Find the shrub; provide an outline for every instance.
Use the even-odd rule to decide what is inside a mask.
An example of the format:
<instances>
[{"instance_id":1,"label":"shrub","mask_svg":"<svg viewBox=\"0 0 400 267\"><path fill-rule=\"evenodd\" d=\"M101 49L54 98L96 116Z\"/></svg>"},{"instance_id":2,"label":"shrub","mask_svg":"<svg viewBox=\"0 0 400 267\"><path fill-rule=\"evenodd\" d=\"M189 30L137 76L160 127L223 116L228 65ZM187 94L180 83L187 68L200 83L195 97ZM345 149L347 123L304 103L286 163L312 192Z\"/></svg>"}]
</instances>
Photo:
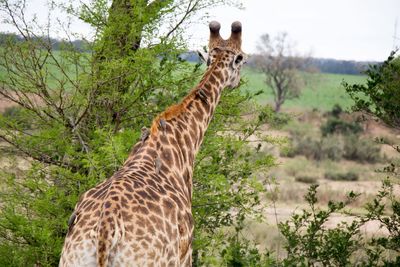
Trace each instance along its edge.
<instances>
[{"instance_id":1,"label":"shrub","mask_svg":"<svg viewBox=\"0 0 400 267\"><path fill-rule=\"evenodd\" d=\"M319 159L323 160L324 159L329 159L334 161L338 161L342 159L344 153L343 149L343 145L339 136L333 135L321 139L321 142L319 155Z\"/></svg>"},{"instance_id":2,"label":"shrub","mask_svg":"<svg viewBox=\"0 0 400 267\"><path fill-rule=\"evenodd\" d=\"M326 172L325 174L325 178L329 180L338 181L355 181L359 180L359 176L357 173L350 171L345 173L335 172Z\"/></svg>"},{"instance_id":3,"label":"shrub","mask_svg":"<svg viewBox=\"0 0 400 267\"><path fill-rule=\"evenodd\" d=\"M332 134L358 134L364 131L363 130L363 129L359 123L355 122L348 122L338 118L334 117L335 118L329 118L326 122L326 123L321 126L321 132L323 136L326 136Z\"/></svg>"},{"instance_id":4,"label":"shrub","mask_svg":"<svg viewBox=\"0 0 400 267\"><path fill-rule=\"evenodd\" d=\"M32 122L28 120L27 119L25 115L27 111L22 108L19 106L13 106L6 108L2 114L3 117L7 119L9 123L17 124L23 129L28 130L32 128L31 124Z\"/></svg>"},{"instance_id":5,"label":"shrub","mask_svg":"<svg viewBox=\"0 0 400 267\"><path fill-rule=\"evenodd\" d=\"M283 113L274 113L271 117L268 122L271 127L277 129L281 128L289 123L291 119L291 117L289 114Z\"/></svg>"},{"instance_id":6,"label":"shrub","mask_svg":"<svg viewBox=\"0 0 400 267\"><path fill-rule=\"evenodd\" d=\"M298 183L299 182L309 184L316 184L317 182L317 178L312 176L303 175L301 176L296 176L295 179Z\"/></svg>"},{"instance_id":7,"label":"shrub","mask_svg":"<svg viewBox=\"0 0 400 267\"><path fill-rule=\"evenodd\" d=\"M384 180L382 187L373 200L366 205L366 214L356 217L351 222L342 222L331 228L325 227L327 222L334 213L341 212L349 204L355 201L359 195L352 192L348 193L346 201L340 202L329 201L327 210L318 209L317 185L311 185L305 199L309 208L293 214L289 220L279 223L278 227L286 241L284 245L287 255L278 266L400 266L400 204L398 196L394 193L393 186L389 180ZM361 227L372 221L378 223L380 227L387 230L387 235L369 238L362 236Z\"/></svg>"},{"instance_id":8,"label":"shrub","mask_svg":"<svg viewBox=\"0 0 400 267\"><path fill-rule=\"evenodd\" d=\"M328 210L321 210L316 207L318 201L317 196L317 189L318 185L311 185L305 198L310 208L309 210L304 210L300 213L293 214L290 220L279 223L278 227L283 236L286 240L284 247L288 255L283 260L283 266L351 266L350 257L359 247L360 243L359 229L360 223L355 220L351 223L341 223L333 229L328 229L323 226L328 220L333 213L342 211L347 203L341 202L328 202ZM348 194L348 202L354 201L357 196L352 192Z\"/></svg>"},{"instance_id":9,"label":"shrub","mask_svg":"<svg viewBox=\"0 0 400 267\"><path fill-rule=\"evenodd\" d=\"M297 120L291 120L284 128L285 131L290 132L288 133L292 136L308 136L314 132L315 127L313 124L305 122L301 122Z\"/></svg>"},{"instance_id":10,"label":"shrub","mask_svg":"<svg viewBox=\"0 0 400 267\"><path fill-rule=\"evenodd\" d=\"M294 177L300 175L298 174L306 173L306 171L310 168L309 163L310 165L310 161L303 157L298 157L300 158L296 158L296 160L292 160L285 163L284 166L285 172L290 176Z\"/></svg>"},{"instance_id":11,"label":"shrub","mask_svg":"<svg viewBox=\"0 0 400 267\"><path fill-rule=\"evenodd\" d=\"M335 104L332 109L330 113L333 117L338 118L339 118L339 116L343 113L343 109L342 108L339 104Z\"/></svg>"},{"instance_id":12,"label":"shrub","mask_svg":"<svg viewBox=\"0 0 400 267\"><path fill-rule=\"evenodd\" d=\"M285 146L280 149L280 155L281 157L285 157L292 158L296 156L296 152L292 144L288 145L290 146Z\"/></svg>"},{"instance_id":13,"label":"shrub","mask_svg":"<svg viewBox=\"0 0 400 267\"><path fill-rule=\"evenodd\" d=\"M305 137L298 135L294 135L292 142L292 148L282 152L282 155L289 157L293 157L296 155L304 155L306 158L316 160L322 160L329 159L334 161L338 161L344 158L349 160L356 161L363 163L376 163L381 161L382 159L380 152L380 147L377 143L367 139L362 139L353 134L351 135L341 137L337 135L330 135L320 139L314 139L309 136Z\"/></svg>"},{"instance_id":14,"label":"shrub","mask_svg":"<svg viewBox=\"0 0 400 267\"><path fill-rule=\"evenodd\" d=\"M289 157L293 157L296 155L302 155L309 159L318 160L322 160L329 159L334 161L338 161L344 158L349 160L356 161L363 163L376 163L381 161L382 159L380 152L380 145L373 141L366 139L362 139L353 134L346 136L330 135L320 139L314 139L309 136L305 137L298 135L294 135L292 142L292 148L282 152L282 155Z\"/></svg>"},{"instance_id":15,"label":"shrub","mask_svg":"<svg viewBox=\"0 0 400 267\"><path fill-rule=\"evenodd\" d=\"M294 146L293 153L296 155L304 155L306 158L311 159L317 159L319 160L321 156L320 151L321 151L320 146L320 142L317 140L315 140L310 137L306 137L296 136L294 142Z\"/></svg>"},{"instance_id":16,"label":"shrub","mask_svg":"<svg viewBox=\"0 0 400 267\"><path fill-rule=\"evenodd\" d=\"M364 139L360 139L358 136L352 135L344 137L344 153L343 157L349 160L357 161L362 163L366 162L371 163L376 163L381 161L380 148L378 144L370 140Z\"/></svg>"},{"instance_id":17,"label":"shrub","mask_svg":"<svg viewBox=\"0 0 400 267\"><path fill-rule=\"evenodd\" d=\"M392 127L399 129L400 127L400 88L400 57L395 53L398 51L392 51L388 59L381 63L374 65L370 65L368 70L364 72L368 77L367 82L360 84L351 85L345 82L342 83L347 92L354 101L353 110L365 112L379 118Z\"/></svg>"},{"instance_id":18,"label":"shrub","mask_svg":"<svg viewBox=\"0 0 400 267\"><path fill-rule=\"evenodd\" d=\"M382 186L374 199L366 205L366 209L367 213L363 219L365 222L372 221L378 221L380 225L380 228L387 229L388 235L377 237L370 239L368 244L371 248L368 255L369 266L377 266L378 264L382 266L400 266L400 202L399 195L394 190L394 184L390 182L390 179L387 179L382 182ZM391 257L386 257L382 256L383 252L387 252Z\"/></svg>"},{"instance_id":19,"label":"shrub","mask_svg":"<svg viewBox=\"0 0 400 267\"><path fill-rule=\"evenodd\" d=\"M342 142L338 136L329 136L325 138L319 139L313 139L310 137L305 138L300 136L294 137L293 146L292 150L287 150L286 155L290 156L299 155L303 155L309 159L319 160L330 159L336 161L340 160L343 156L344 152Z\"/></svg>"}]
</instances>

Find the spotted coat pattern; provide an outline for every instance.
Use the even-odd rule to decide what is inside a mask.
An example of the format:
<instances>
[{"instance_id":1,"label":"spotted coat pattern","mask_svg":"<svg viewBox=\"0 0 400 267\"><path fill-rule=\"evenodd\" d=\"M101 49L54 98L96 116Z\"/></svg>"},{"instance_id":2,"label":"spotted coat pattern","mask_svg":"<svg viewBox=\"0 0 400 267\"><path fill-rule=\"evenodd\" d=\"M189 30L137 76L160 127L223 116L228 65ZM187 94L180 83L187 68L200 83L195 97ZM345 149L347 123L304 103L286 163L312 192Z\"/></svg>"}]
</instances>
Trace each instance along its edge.
<instances>
[{"instance_id":1,"label":"spotted coat pattern","mask_svg":"<svg viewBox=\"0 0 400 267\"><path fill-rule=\"evenodd\" d=\"M169 108L155 119L150 130L142 129L142 138L133 148L130 155L119 171L109 178L82 195L69 222L69 229L61 255L60 266L191 266L192 243L194 223L191 210L192 196L192 179L194 159L220 98L221 92L225 87L236 87L239 81L239 73L243 57L239 44L230 39L237 38L233 23L231 37L226 41L219 37L220 24L213 21L210 25L211 35L210 37L208 67L200 83L179 103ZM213 38L219 38L215 45L211 42Z\"/></svg>"}]
</instances>

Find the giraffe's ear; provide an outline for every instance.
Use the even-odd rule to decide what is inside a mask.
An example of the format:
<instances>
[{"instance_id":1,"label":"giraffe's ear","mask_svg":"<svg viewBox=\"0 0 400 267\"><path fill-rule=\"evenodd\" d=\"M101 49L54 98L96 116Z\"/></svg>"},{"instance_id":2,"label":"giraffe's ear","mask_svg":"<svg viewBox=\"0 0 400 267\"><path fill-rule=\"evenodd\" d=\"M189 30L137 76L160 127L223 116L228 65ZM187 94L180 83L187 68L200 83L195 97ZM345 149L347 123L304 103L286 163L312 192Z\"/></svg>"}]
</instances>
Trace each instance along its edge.
<instances>
[{"instance_id":1,"label":"giraffe's ear","mask_svg":"<svg viewBox=\"0 0 400 267\"><path fill-rule=\"evenodd\" d=\"M208 65L209 65L209 58L208 53L204 52L205 51L198 50L197 52L200 59L200 60Z\"/></svg>"}]
</instances>

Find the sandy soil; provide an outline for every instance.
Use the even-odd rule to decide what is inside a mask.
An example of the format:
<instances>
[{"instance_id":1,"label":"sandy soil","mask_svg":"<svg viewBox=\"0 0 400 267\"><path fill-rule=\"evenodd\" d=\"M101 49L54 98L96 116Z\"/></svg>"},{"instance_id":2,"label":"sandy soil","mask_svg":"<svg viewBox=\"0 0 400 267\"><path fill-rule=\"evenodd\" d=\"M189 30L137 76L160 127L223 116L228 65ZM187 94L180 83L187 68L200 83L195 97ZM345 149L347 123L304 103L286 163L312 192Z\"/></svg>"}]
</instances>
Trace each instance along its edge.
<instances>
[{"instance_id":1,"label":"sandy soil","mask_svg":"<svg viewBox=\"0 0 400 267\"><path fill-rule=\"evenodd\" d=\"M14 106L16 106L16 104L0 96L0 113L4 112L7 108Z\"/></svg>"}]
</instances>

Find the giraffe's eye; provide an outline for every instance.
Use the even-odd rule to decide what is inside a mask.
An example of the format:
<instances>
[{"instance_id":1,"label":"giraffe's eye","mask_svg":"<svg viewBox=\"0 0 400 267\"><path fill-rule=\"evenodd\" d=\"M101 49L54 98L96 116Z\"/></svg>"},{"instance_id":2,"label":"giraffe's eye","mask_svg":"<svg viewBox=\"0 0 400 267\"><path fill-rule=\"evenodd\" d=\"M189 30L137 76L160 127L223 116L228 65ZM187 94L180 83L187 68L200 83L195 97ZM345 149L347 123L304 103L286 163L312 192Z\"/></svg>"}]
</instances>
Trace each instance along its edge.
<instances>
[{"instance_id":1,"label":"giraffe's eye","mask_svg":"<svg viewBox=\"0 0 400 267\"><path fill-rule=\"evenodd\" d=\"M235 59L235 64L239 64L241 61L242 63L243 57L244 56L240 54L236 56Z\"/></svg>"}]
</instances>

